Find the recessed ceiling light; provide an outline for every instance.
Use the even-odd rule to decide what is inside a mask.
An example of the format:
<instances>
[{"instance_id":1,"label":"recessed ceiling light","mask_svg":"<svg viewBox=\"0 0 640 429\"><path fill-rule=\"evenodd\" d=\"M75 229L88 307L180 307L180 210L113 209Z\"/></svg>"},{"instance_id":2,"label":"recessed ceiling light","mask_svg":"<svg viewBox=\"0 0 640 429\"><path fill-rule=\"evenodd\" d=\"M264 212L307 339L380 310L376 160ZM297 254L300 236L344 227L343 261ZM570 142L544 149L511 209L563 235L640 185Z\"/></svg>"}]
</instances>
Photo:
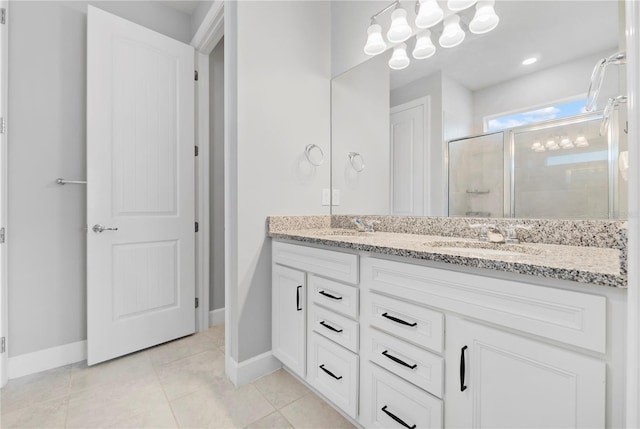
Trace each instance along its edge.
<instances>
[{"instance_id":1,"label":"recessed ceiling light","mask_svg":"<svg viewBox=\"0 0 640 429\"><path fill-rule=\"evenodd\" d=\"M533 57L523 60L522 63L524 65L530 65L536 62L537 60L537 58Z\"/></svg>"}]
</instances>

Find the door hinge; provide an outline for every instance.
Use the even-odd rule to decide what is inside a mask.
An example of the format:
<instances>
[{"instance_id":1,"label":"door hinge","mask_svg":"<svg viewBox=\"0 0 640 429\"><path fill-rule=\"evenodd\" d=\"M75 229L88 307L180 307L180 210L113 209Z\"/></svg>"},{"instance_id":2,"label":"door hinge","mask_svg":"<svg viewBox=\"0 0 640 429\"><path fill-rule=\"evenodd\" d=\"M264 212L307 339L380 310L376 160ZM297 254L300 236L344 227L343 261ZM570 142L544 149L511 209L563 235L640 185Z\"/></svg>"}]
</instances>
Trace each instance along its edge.
<instances>
[{"instance_id":1,"label":"door hinge","mask_svg":"<svg viewBox=\"0 0 640 429\"><path fill-rule=\"evenodd\" d=\"M0 8L0 24L5 24L6 22L6 8Z\"/></svg>"},{"instance_id":2,"label":"door hinge","mask_svg":"<svg viewBox=\"0 0 640 429\"><path fill-rule=\"evenodd\" d=\"M1 228L0 229L0 244L5 243L6 233L6 231L4 227L3 227Z\"/></svg>"},{"instance_id":3,"label":"door hinge","mask_svg":"<svg viewBox=\"0 0 640 429\"><path fill-rule=\"evenodd\" d=\"M6 121L4 117L1 117L0 120L0 134L5 134L6 132Z\"/></svg>"},{"instance_id":4,"label":"door hinge","mask_svg":"<svg viewBox=\"0 0 640 429\"><path fill-rule=\"evenodd\" d=\"M195 70L194 73L194 77L195 81L198 81L199 75L197 70Z\"/></svg>"},{"instance_id":5,"label":"door hinge","mask_svg":"<svg viewBox=\"0 0 640 429\"><path fill-rule=\"evenodd\" d=\"M195 308L198 308L199 306L199 298L196 297L195 300Z\"/></svg>"},{"instance_id":6,"label":"door hinge","mask_svg":"<svg viewBox=\"0 0 640 429\"><path fill-rule=\"evenodd\" d=\"M195 222L195 231L196 233L199 232L199 223L197 222Z\"/></svg>"},{"instance_id":7,"label":"door hinge","mask_svg":"<svg viewBox=\"0 0 640 429\"><path fill-rule=\"evenodd\" d=\"M195 156L199 156L199 147L197 146L195 146Z\"/></svg>"},{"instance_id":8,"label":"door hinge","mask_svg":"<svg viewBox=\"0 0 640 429\"><path fill-rule=\"evenodd\" d=\"M6 338L4 337L3 336L0 340L0 353L5 353L6 349Z\"/></svg>"}]
</instances>

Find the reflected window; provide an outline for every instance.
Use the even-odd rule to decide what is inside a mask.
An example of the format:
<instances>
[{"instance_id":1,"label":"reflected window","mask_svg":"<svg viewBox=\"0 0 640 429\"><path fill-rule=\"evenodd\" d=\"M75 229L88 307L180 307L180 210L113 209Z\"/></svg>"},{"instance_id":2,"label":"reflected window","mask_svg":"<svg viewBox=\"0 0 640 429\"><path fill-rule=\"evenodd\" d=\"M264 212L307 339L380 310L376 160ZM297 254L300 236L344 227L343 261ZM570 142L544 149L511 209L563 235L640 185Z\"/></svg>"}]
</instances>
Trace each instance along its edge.
<instances>
[{"instance_id":1,"label":"reflected window","mask_svg":"<svg viewBox=\"0 0 640 429\"><path fill-rule=\"evenodd\" d=\"M491 132L498 131L541 122L578 115L585 112L585 99L581 99L570 102L559 103L549 106L531 110L485 118L485 132Z\"/></svg>"}]
</instances>

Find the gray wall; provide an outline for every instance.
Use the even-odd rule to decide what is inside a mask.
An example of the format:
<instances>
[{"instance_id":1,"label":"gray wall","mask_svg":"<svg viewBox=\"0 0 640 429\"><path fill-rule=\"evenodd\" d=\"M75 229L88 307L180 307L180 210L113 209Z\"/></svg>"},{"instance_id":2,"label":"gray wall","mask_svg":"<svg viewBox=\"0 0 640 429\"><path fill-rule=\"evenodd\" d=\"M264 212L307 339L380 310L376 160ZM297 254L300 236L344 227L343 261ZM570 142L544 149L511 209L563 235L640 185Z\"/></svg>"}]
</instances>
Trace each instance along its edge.
<instances>
[{"instance_id":1,"label":"gray wall","mask_svg":"<svg viewBox=\"0 0 640 429\"><path fill-rule=\"evenodd\" d=\"M55 178L82 179L86 177L85 119L86 99L86 12L89 3L184 42L190 41L190 17L158 3L145 1L109 2L72 1L19 2L13 1L10 5L9 61L8 194L9 356L15 356L86 339L86 273L85 240L86 206L85 187L76 185L55 185Z\"/></svg>"},{"instance_id":2,"label":"gray wall","mask_svg":"<svg viewBox=\"0 0 640 429\"><path fill-rule=\"evenodd\" d=\"M230 243L227 304L225 311L230 324L230 357L241 362L271 349L271 242L266 236L265 220L268 215L300 215L329 214L329 207L321 205L321 188L329 188L330 96L331 59L330 44L330 1L291 1L275 2L244 1L225 4L225 41L227 81L226 123L231 162L229 176L231 225L226 225ZM311 143L321 146L327 156L322 166L314 168L304 160L305 146Z\"/></svg>"},{"instance_id":3,"label":"gray wall","mask_svg":"<svg viewBox=\"0 0 640 429\"><path fill-rule=\"evenodd\" d=\"M225 308L225 284L224 267L225 257L224 240L225 236L224 223L224 40L221 40L209 57L210 90L210 184L210 254L209 258L210 274L210 310Z\"/></svg>"},{"instance_id":4,"label":"gray wall","mask_svg":"<svg viewBox=\"0 0 640 429\"><path fill-rule=\"evenodd\" d=\"M197 31L214 2L213 0L204 0L199 2L197 6L193 12L190 19L191 29L191 37L193 37Z\"/></svg>"}]
</instances>

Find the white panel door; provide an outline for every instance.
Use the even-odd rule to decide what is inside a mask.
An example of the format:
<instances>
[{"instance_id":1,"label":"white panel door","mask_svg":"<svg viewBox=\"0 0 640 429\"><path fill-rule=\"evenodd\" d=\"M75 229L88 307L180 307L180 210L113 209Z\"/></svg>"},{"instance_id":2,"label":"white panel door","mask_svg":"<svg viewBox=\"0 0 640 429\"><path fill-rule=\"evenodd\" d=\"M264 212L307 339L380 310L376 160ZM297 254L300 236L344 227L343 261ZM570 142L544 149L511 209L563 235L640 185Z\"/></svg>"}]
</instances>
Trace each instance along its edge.
<instances>
[{"instance_id":1,"label":"white panel door","mask_svg":"<svg viewBox=\"0 0 640 429\"><path fill-rule=\"evenodd\" d=\"M194 51L192 47L90 6L88 13L87 92L87 222L87 275L88 361L90 365L190 334L194 332L195 261L194 230ZM96 232L100 225L112 229Z\"/></svg>"},{"instance_id":2,"label":"white panel door","mask_svg":"<svg viewBox=\"0 0 640 429\"><path fill-rule=\"evenodd\" d=\"M427 164L426 157L429 152L426 143L426 122L429 106L428 99L421 99L416 101L395 107L391 110L390 123L391 191L391 214L420 216L427 213L425 208L428 203L428 180L425 168Z\"/></svg>"},{"instance_id":3,"label":"white panel door","mask_svg":"<svg viewBox=\"0 0 640 429\"><path fill-rule=\"evenodd\" d=\"M606 363L590 357L474 323L454 318L447 318L445 381L445 420L447 428L510 428L603 428L605 424Z\"/></svg>"}]
</instances>

